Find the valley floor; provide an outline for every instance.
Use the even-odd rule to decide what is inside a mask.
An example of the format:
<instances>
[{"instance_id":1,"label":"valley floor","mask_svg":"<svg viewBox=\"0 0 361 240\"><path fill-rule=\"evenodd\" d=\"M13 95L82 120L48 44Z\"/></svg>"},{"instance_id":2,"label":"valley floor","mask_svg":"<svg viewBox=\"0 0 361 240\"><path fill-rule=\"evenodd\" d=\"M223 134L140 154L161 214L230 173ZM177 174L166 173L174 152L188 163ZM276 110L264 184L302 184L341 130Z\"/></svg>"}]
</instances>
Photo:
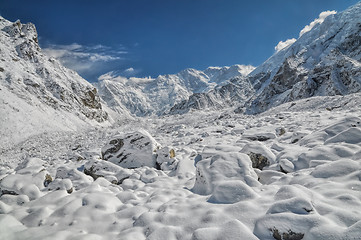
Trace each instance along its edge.
<instances>
[{"instance_id":1,"label":"valley floor","mask_svg":"<svg viewBox=\"0 0 361 240\"><path fill-rule=\"evenodd\" d=\"M361 109L351 106L331 108L327 107L296 109L300 105L289 103L259 115L234 114L231 110L203 112L192 112L185 115L178 115L155 118L120 121L111 128L99 128L81 132L49 132L26 140L10 149L1 149L0 162L0 239L208 239L359 239L361 235ZM174 164L167 171L149 167L125 169L101 159L101 149L118 133L137 131L141 129L149 132L161 146L175 150ZM104 177L94 178L83 172L91 166L100 166L95 173Z\"/></svg>"}]
</instances>

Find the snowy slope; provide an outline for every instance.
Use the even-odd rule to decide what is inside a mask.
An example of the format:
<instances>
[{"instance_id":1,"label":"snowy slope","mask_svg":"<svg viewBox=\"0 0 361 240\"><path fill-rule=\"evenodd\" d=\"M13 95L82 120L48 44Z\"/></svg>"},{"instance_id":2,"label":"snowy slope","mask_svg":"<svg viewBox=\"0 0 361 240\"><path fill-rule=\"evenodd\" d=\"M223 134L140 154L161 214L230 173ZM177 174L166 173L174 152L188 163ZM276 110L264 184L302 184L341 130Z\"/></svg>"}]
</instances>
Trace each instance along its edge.
<instances>
[{"instance_id":1,"label":"snowy slope","mask_svg":"<svg viewBox=\"0 0 361 240\"><path fill-rule=\"evenodd\" d=\"M34 24L23 24L18 21L13 23L0 17L0 122L0 133L2 140L2 146L23 140L32 135L52 130L72 130L88 126L103 124L108 122L108 115L103 109L96 89L74 71L65 68L56 60L48 57L43 54L38 44L37 33Z\"/></svg>"},{"instance_id":2,"label":"snowy slope","mask_svg":"<svg viewBox=\"0 0 361 240\"><path fill-rule=\"evenodd\" d=\"M144 118L115 125L110 128L72 133L49 133L34 137L3 153L2 157L11 163L25 159L23 163L12 166L0 165L0 239L156 239L206 240L213 239L321 239L358 239L361 233L361 188L360 179L361 161L361 113L358 107L361 98L359 93L340 97L315 97L281 105L257 116L236 114L230 108L222 111L194 112L181 116L171 115L154 118ZM131 169L125 168L119 158L134 159L138 156L137 161L145 163L156 160L167 161L174 167L169 170L161 170L147 166ZM113 161L103 161L104 156L114 152Z\"/></svg>"},{"instance_id":3,"label":"snowy slope","mask_svg":"<svg viewBox=\"0 0 361 240\"><path fill-rule=\"evenodd\" d=\"M222 108L226 106L238 106L237 113L245 110L249 113L258 113L283 103L313 96L322 96L345 95L361 91L361 46L360 42L361 36L361 2L340 13L331 15L314 25L312 29L303 30L298 40L291 40L292 44L278 51L266 61L249 74L241 86L235 88L233 83L221 85L223 90L221 94L216 89L205 93L192 95L187 99L171 108L171 113L184 113L192 109ZM242 97L228 98L236 95L240 88L244 91Z\"/></svg>"},{"instance_id":4,"label":"snowy slope","mask_svg":"<svg viewBox=\"0 0 361 240\"><path fill-rule=\"evenodd\" d=\"M210 67L203 71L192 69L186 69L177 74L165 75L161 75L154 79L150 78L126 78L113 76L109 73L104 75L99 78L99 82L95 84L102 98L112 109L120 113L128 110L133 114L139 116L144 116L152 114L161 114L169 110L173 105L185 100L194 93L199 93L208 91L212 89L216 86L224 85L229 80L235 77L244 77L255 68L251 66L236 65L229 67Z\"/></svg>"},{"instance_id":5,"label":"snowy slope","mask_svg":"<svg viewBox=\"0 0 361 240\"><path fill-rule=\"evenodd\" d=\"M288 101L305 98L313 96L342 95L358 92L361 90L361 46L360 42L361 36L361 2L342 12L334 15L328 16L322 23L315 26L309 31L300 36L293 44L278 52L271 57L264 63L253 71L249 76L251 82L257 92L250 102L249 112L259 112Z\"/></svg>"}]
</instances>

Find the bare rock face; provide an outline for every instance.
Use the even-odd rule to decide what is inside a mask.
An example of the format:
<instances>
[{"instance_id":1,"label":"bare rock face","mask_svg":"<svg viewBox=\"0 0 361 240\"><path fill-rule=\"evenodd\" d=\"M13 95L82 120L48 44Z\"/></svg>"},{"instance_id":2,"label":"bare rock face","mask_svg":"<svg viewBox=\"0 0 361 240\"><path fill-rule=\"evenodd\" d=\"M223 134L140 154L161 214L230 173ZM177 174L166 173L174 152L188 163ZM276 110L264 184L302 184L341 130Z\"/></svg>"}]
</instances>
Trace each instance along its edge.
<instances>
[{"instance_id":1,"label":"bare rock face","mask_svg":"<svg viewBox=\"0 0 361 240\"><path fill-rule=\"evenodd\" d=\"M109 161L119 166L126 168L136 168L145 166L152 167L157 167L156 159L157 155L156 153L160 146L156 141L150 134L145 131L138 131L134 132L125 134L114 137L107 145L103 147L101 151L102 159Z\"/></svg>"}]
</instances>

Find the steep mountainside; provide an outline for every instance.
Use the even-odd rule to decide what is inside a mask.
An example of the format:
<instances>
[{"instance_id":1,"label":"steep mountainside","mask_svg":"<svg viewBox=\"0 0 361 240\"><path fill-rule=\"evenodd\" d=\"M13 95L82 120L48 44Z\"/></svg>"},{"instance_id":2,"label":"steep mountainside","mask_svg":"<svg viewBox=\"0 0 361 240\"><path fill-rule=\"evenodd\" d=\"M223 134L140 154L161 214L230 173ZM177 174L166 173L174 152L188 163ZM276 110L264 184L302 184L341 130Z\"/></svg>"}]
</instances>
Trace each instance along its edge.
<instances>
[{"instance_id":1,"label":"steep mountainside","mask_svg":"<svg viewBox=\"0 0 361 240\"><path fill-rule=\"evenodd\" d=\"M271 107L276 106L282 103L314 96L323 96L344 95L361 91L361 2L340 13L328 16L322 23L317 25L310 31L303 34L295 43L277 53L270 58L249 75L249 78L257 92L249 102L249 112L252 113L264 111Z\"/></svg>"},{"instance_id":2,"label":"steep mountainside","mask_svg":"<svg viewBox=\"0 0 361 240\"><path fill-rule=\"evenodd\" d=\"M216 108L239 105L238 111L245 108L248 113L258 113L283 103L315 96L324 96L345 95L361 91L361 2L340 13L328 16L321 24L317 24L309 31L304 33L291 45L276 53L247 76L243 81L243 85L247 86L248 90L243 86L234 88L234 82L203 94L194 94L187 100L173 107L171 113L184 113L193 108L202 109L209 107ZM229 96L237 95L234 91L239 91L240 87L244 92L251 91L243 97L230 100ZM223 89L222 94L217 93L217 89Z\"/></svg>"},{"instance_id":3,"label":"steep mountainside","mask_svg":"<svg viewBox=\"0 0 361 240\"><path fill-rule=\"evenodd\" d=\"M213 89L207 92L199 93L192 94L188 99L184 100L177 104L172 107L168 113L173 114L182 114L187 112L191 109L195 109L199 110L204 109L220 109L223 107L232 106L240 102L244 102L250 98L254 93L252 85L246 77L235 77L224 83L223 85L217 86Z\"/></svg>"},{"instance_id":4,"label":"steep mountainside","mask_svg":"<svg viewBox=\"0 0 361 240\"><path fill-rule=\"evenodd\" d=\"M99 82L94 85L98 88L101 96L112 109L120 113L129 110L133 115L142 116L153 114L161 114L169 110L173 105L185 100L194 93L197 95L200 93L210 91L216 86L219 88L223 85L227 84L229 80L235 77L243 78L255 68L251 66L235 65L230 67L210 67L203 71L192 69L186 69L177 74L167 75L161 75L154 79L150 78L130 78L116 77L111 74L105 74L99 78ZM238 95L236 93L232 95Z\"/></svg>"},{"instance_id":5,"label":"steep mountainside","mask_svg":"<svg viewBox=\"0 0 361 240\"><path fill-rule=\"evenodd\" d=\"M96 125L108 121L108 115L103 109L96 89L90 84L75 72L64 67L55 59L50 59L43 54L38 44L37 33L34 25L30 23L26 24L21 24L19 20L13 23L0 17L0 135L5 137L3 144L16 142L21 140L28 136L50 130L67 130L92 125Z\"/></svg>"}]
</instances>

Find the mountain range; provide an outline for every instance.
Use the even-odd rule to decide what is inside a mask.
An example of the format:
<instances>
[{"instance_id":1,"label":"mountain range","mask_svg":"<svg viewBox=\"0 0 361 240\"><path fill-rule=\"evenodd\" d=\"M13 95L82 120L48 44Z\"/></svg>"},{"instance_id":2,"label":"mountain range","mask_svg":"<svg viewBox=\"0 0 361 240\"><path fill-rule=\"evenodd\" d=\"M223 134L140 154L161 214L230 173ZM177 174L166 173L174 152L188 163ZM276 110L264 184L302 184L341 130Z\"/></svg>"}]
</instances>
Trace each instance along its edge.
<instances>
[{"instance_id":1,"label":"mountain range","mask_svg":"<svg viewBox=\"0 0 361 240\"><path fill-rule=\"evenodd\" d=\"M59 61L44 54L39 46L37 33L34 25L0 19L0 239L57 239L192 240L245 239L307 240L312 239L359 239L361 234L361 92L361 2L343 12L330 15L307 31L302 30L299 38L277 45L275 54L257 68L251 66L209 67L203 71L187 69L179 73L151 78L124 78L113 72L102 75L97 83L91 84L74 72L62 66Z\"/></svg>"},{"instance_id":2,"label":"mountain range","mask_svg":"<svg viewBox=\"0 0 361 240\"><path fill-rule=\"evenodd\" d=\"M161 75L156 78L127 78L116 75L112 72L100 76L97 83L91 84L82 78L77 73L62 66L56 59L47 57L39 47L36 29L32 23L23 24L19 21L12 22L0 17L1 38L0 67L0 107L0 122L10 124L1 124L0 133L7 138L6 142L17 141L27 135L48 130L75 129L87 126L100 126L108 124L119 115L127 117L172 114L182 114L192 110L218 109L231 107L237 112L245 112L251 114L259 113L283 103L315 96L324 96L345 95L360 92L361 86L361 3L356 5L340 13L330 15L321 23L316 24L310 31L303 33L296 41L277 52L258 67L239 65L227 67L210 67L204 70L186 69L176 74ZM16 139L14 132L21 138Z\"/></svg>"}]
</instances>

